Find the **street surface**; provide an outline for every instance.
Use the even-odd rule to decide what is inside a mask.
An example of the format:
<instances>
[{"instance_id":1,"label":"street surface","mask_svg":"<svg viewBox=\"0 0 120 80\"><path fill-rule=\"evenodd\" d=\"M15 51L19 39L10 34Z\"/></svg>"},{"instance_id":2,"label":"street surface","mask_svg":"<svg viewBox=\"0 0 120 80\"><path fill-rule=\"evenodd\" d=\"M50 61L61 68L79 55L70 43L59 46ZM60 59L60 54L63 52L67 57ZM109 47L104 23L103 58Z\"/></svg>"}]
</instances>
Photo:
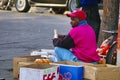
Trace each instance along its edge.
<instances>
[{"instance_id":1,"label":"street surface","mask_svg":"<svg viewBox=\"0 0 120 80\"><path fill-rule=\"evenodd\" d=\"M20 56L30 55L30 53L32 50L43 49L52 49L54 48L52 42L53 34L53 30L56 29L58 30L59 34L67 34L67 33L71 27L70 26L69 22L69 18L68 18L64 15L59 15L47 13L20 13L13 11L0 11L0 78L4 78L7 80L14 80L13 77L12 68L13 70L13 65L12 61L13 57Z\"/></svg>"}]
</instances>

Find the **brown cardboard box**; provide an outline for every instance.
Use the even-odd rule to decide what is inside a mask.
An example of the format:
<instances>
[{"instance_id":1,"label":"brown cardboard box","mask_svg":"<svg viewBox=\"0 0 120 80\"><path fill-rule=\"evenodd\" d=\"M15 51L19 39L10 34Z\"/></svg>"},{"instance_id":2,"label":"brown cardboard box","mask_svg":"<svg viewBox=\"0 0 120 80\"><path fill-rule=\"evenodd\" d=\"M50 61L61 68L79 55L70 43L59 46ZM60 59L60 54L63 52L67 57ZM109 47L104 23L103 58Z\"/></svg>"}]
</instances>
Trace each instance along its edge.
<instances>
[{"instance_id":1,"label":"brown cardboard box","mask_svg":"<svg viewBox=\"0 0 120 80\"><path fill-rule=\"evenodd\" d=\"M85 70L84 71L84 78L90 80L120 80L120 67L112 65L106 64L102 64L104 65L94 65L84 66Z\"/></svg>"},{"instance_id":2,"label":"brown cardboard box","mask_svg":"<svg viewBox=\"0 0 120 80\"><path fill-rule=\"evenodd\" d=\"M13 76L14 78L18 78L19 69L18 64L19 66L19 62L32 62L36 59L41 58L40 56L17 56L19 57L14 57L13 60Z\"/></svg>"}]
</instances>

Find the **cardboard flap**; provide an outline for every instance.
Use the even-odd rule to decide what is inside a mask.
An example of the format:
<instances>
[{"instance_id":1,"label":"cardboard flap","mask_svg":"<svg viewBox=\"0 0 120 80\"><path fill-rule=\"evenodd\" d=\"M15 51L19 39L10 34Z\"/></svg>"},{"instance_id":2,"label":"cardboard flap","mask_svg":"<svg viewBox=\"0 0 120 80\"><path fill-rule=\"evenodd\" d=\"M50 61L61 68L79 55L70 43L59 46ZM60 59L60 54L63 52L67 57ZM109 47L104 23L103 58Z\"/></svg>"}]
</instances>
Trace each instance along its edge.
<instances>
[{"instance_id":1,"label":"cardboard flap","mask_svg":"<svg viewBox=\"0 0 120 80\"><path fill-rule=\"evenodd\" d=\"M86 63L82 62L78 62L66 61L60 61L62 62L57 62L51 63L49 64L58 65L64 65L77 66L82 66L87 65L91 65L91 66L95 64Z\"/></svg>"},{"instance_id":2,"label":"cardboard flap","mask_svg":"<svg viewBox=\"0 0 120 80\"><path fill-rule=\"evenodd\" d=\"M35 64L26 65L21 67L29 68L42 69L50 68L55 66L56 65L51 65L47 63L33 63Z\"/></svg>"},{"instance_id":3,"label":"cardboard flap","mask_svg":"<svg viewBox=\"0 0 120 80\"><path fill-rule=\"evenodd\" d=\"M110 72L115 72L113 71L117 72L115 71L120 71L120 67L114 65L106 64L98 64L96 65L91 65L93 66L90 65L88 66L91 66L92 70L93 69L97 68L95 69L100 72L101 70L101 72L105 71Z\"/></svg>"}]
</instances>

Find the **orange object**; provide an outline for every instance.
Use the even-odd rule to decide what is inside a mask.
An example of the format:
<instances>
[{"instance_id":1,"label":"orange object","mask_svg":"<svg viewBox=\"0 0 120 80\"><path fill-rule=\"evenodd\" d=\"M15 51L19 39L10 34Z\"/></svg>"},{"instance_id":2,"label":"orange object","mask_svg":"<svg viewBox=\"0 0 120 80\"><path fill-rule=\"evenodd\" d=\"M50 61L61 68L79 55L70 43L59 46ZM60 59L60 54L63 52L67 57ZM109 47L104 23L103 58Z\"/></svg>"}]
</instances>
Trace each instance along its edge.
<instances>
[{"instance_id":1,"label":"orange object","mask_svg":"<svg viewBox=\"0 0 120 80\"><path fill-rule=\"evenodd\" d=\"M97 62L100 64L106 64L106 60L103 58L102 58Z\"/></svg>"},{"instance_id":2,"label":"orange object","mask_svg":"<svg viewBox=\"0 0 120 80\"><path fill-rule=\"evenodd\" d=\"M38 63L50 63L52 61L49 59L37 59L33 62Z\"/></svg>"},{"instance_id":3,"label":"orange object","mask_svg":"<svg viewBox=\"0 0 120 80\"><path fill-rule=\"evenodd\" d=\"M42 59L43 61L43 63L48 63L47 59Z\"/></svg>"},{"instance_id":4,"label":"orange object","mask_svg":"<svg viewBox=\"0 0 120 80\"><path fill-rule=\"evenodd\" d=\"M45 59L46 62L49 63L52 61L49 59Z\"/></svg>"},{"instance_id":5,"label":"orange object","mask_svg":"<svg viewBox=\"0 0 120 80\"><path fill-rule=\"evenodd\" d=\"M42 59L37 59L33 62L38 63L42 63L43 62Z\"/></svg>"}]
</instances>

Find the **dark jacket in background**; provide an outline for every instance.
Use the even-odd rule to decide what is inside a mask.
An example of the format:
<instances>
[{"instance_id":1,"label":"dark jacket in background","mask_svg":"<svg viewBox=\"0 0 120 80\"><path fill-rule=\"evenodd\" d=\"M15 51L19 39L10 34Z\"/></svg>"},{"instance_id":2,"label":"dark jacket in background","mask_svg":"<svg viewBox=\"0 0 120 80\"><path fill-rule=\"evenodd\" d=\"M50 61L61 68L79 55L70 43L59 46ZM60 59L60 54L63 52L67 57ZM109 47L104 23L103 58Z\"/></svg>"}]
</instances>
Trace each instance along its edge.
<instances>
[{"instance_id":1,"label":"dark jacket in background","mask_svg":"<svg viewBox=\"0 0 120 80\"><path fill-rule=\"evenodd\" d=\"M85 11L87 15L87 19L86 19L89 25L91 25L94 30L96 34L96 41L98 42L99 33L101 21L99 12L98 3L99 2L101 1L99 0L80 0L80 6L81 6L83 11Z\"/></svg>"},{"instance_id":2,"label":"dark jacket in background","mask_svg":"<svg viewBox=\"0 0 120 80\"><path fill-rule=\"evenodd\" d=\"M98 4L98 0L80 0L81 2L80 3L82 7L88 7L97 6Z\"/></svg>"}]
</instances>

